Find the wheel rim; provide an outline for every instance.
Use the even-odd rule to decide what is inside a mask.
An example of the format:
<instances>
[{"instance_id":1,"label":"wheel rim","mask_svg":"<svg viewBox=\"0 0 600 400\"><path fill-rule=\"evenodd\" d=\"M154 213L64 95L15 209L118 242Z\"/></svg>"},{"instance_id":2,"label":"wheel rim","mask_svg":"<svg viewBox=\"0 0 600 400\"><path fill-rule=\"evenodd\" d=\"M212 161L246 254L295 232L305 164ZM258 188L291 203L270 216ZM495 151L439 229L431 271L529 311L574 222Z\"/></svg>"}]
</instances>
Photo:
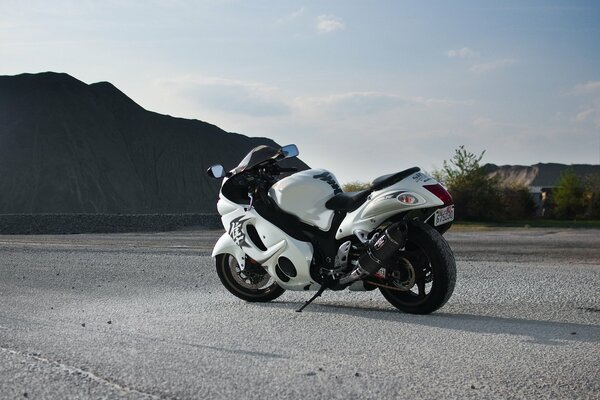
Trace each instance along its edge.
<instances>
[{"instance_id":1,"label":"wheel rim","mask_svg":"<svg viewBox=\"0 0 600 400\"><path fill-rule=\"evenodd\" d=\"M392 286L399 289L390 289L386 291L393 295L398 302L408 306L415 306L427 301L432 292L435 278L431 261L424 251L417 245L409 242L406 246L405 250L401 251L397 260L398 263L403 263L405 268L410 272L403 275L398 279L387 280ZM411 273L414 273L414 282L406 278L411 277ZM407 287L407 282L411 284Z\"/></svg>"},{"instance_id":2,"label":"wheel rim","mask_svg":"<svg viewBox=\"0 0 600 400\"><path fill-rule=\"evenodd\" d=\"M257 263L250 260L247 261L244 269L241 268L235 257L228 255L224 259L224 263L227 273L232 279L232 283L240 289L246 292L255 293L259 292L264 293L274 289L277 285L274 279L268 274L264 268Z\"/></svg>"}]
</instances>

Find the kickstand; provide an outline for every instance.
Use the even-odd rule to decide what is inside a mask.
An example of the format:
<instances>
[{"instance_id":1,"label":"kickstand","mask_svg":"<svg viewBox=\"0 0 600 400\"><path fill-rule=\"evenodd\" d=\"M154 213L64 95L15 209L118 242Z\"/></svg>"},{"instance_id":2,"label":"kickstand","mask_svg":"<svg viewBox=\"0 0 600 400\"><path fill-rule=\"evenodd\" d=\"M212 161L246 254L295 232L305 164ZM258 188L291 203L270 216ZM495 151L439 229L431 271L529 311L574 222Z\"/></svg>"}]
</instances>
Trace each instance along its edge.
<instances>
[{"instance_id":1,"label":"kickstand","mask_svg":"<svg viewBox=\"0 0 600 400\"><path fill-rule=\"evenodd\" d=\"M296 310L296 312L301 312L318 297L327 289L327 285L323 284L312 298L309 299L303 306Z\"/></svg>"}]
</instances>

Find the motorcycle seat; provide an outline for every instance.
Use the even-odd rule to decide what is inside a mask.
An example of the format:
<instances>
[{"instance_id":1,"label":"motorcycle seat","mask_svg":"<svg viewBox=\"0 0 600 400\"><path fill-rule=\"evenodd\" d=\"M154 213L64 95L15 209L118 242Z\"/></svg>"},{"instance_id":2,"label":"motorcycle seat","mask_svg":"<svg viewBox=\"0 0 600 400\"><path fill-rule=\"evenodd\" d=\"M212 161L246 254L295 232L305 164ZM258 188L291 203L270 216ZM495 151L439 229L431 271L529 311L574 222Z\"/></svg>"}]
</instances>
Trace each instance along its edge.
<instances>
[{"instance_id":1,"label":"motorcycle seat","mask_svg":"<svg viewBox=\"0 0 600 400\"><path fill-rule=\"evenodd\" d=\"M373 189L367 189L362 191L356 192L343 192L336 195L331 198L325 203L325 208L336 211L342 211L348 213L353 211L360 207L367 199Z\"/></svg>"},{"instance_id":2,"label":"motorcycle seat","mask_svg":"<svg viewBox=\"0 0 600 400\"><path fill-rule=\"evenodd\" d=\"M419 171L420 171L420 167L413 167L403 171L393 174L384 175L377 178L372 182L371 186L371 190L375 191L383 189L394 184Z\"/></svg>"},{"instance_id":3,"label":"motorcycle seat","mask_svg":"<svg viewBox=\"0 0 600 400\"><path fill-rule=\"evenodd\" d=\"M368 198L370 194L374 191L380 190L392 185L413 174L421 170L419 167L414 167L394 174L390 174L378 177L374 180L369 188L362 191L354 192L345 192L337 194L328 200L325 205L327 209L349 213L359 208Z\"/></svg>"}]
</instances>

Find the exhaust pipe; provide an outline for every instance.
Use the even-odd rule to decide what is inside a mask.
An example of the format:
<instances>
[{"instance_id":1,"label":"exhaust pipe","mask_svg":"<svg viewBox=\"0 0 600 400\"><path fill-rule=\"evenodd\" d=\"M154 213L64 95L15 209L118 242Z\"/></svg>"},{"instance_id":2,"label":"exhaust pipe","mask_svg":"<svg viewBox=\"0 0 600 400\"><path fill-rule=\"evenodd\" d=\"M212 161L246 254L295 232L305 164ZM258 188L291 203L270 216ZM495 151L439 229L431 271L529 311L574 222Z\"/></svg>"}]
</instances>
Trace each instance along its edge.
<instances>
[{"instance_id":1,"label":"exhaust pipe","mask_svg":"<svg viewBox=\"0 0 600 400\"><path fill-rule=\"evenodd\" d=\"M339 279L339 285L345 285L364 278L375 273L386 265L398 250L404 247L408 230L407 222L401 221L390 225L382 234L376 235L370 240L367 250L360 256L356 267L351 273Z\"/></svg>"}]
</instances>

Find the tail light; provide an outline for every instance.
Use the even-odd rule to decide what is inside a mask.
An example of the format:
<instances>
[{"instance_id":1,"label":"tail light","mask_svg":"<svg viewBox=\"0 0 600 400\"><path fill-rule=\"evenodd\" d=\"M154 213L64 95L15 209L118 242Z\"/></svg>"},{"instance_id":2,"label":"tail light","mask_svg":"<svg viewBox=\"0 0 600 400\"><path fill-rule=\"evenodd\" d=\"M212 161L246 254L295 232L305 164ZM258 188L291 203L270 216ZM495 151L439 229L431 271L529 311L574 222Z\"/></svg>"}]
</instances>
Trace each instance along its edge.
<instances>
[{"instance_id":1,"label":"tail light","mask_svg":"<svg viewBox=\"0 0 600 400\"><path fill-rule=\"evenodd\" d=\"M424 189L425 188L432 193L442 201L444 205L449 205L453 203L453 200L450 194L442 185L438 184L433 184L435 185L423 185Z\"/></svg>"},{"instance_id":2,"label":"tail light","mask_svg":"<svg viewBox=\"0 0 600 400\"><path fill-rule=\"evenodd\" d=\"M407 205L411 205L419 203L419 199L413 195L409 193L401 193L397 198L400 202Z\"/></svg>"}]
</instances>

